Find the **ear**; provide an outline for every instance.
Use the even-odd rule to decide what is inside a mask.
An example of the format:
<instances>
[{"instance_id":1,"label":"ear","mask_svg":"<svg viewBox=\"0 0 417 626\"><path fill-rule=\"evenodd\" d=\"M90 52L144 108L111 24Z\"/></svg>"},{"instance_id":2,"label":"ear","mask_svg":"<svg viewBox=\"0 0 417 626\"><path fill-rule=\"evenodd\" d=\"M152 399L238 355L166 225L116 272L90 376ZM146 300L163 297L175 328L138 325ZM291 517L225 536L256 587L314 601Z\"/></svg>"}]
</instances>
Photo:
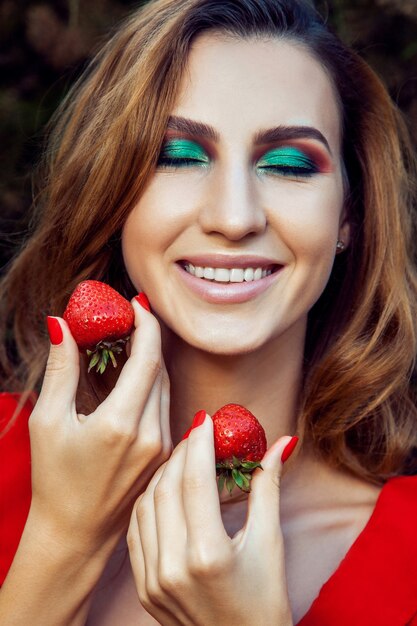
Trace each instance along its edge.
<instances>
[{"instance_id":1,"label":"ear","mask_svg":"<svg viewBox=\"0 0 417 626\"><path fill-rule=\"evenodd\" d=\"M350 236L351 232L350 223L347 216L347 212L346 208L344 208L341 215L339 224L338 239L344 242L344 249L348 248L350 241Z\"/></svg>"}]
</instances>

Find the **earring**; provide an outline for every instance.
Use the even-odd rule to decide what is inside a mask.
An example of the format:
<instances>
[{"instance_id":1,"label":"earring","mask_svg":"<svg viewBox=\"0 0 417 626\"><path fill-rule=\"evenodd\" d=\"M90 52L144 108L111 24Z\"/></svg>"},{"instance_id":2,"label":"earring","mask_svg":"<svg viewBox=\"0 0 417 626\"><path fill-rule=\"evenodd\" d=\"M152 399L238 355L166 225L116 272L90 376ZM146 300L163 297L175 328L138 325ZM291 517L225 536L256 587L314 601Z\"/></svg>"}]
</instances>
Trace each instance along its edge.
<instances>
[{"instance_id":1,"label":"earring","mask_svg":"<svg viewBox=\"0 0 417 626\"><path fill-rule=\"evenodd\" d=\"M343 251L345 247L345 243L341 240L338 240L336 246L336 252L339 253Z\"/></svg>"}]
</instances>

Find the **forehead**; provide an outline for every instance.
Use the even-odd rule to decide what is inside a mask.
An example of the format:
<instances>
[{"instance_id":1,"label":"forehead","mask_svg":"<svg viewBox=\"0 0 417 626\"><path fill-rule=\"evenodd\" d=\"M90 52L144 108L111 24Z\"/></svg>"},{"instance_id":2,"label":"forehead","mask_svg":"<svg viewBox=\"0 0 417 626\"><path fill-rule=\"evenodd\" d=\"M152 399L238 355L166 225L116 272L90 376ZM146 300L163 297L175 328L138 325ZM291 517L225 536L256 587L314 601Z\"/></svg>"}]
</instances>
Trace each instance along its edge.
<instances>
[{"instance_id":1,"label":"forehead","mask_svg":"<svg viewBox=\"0 0 417 626\"><path fill-rule=\"evenodd\" d=\"M218 33L208 33L200 36L193 42L186 69L181 80L176 105L172 114L187 117L213 125L225 139L229 135L249 138L255 131L281 125L299 125L316 127L325 135L333 151L340 150L341 121L336 93L332 81L324 68L303 45L287 39L237 39Z\"/></svg>"}]
</instances>

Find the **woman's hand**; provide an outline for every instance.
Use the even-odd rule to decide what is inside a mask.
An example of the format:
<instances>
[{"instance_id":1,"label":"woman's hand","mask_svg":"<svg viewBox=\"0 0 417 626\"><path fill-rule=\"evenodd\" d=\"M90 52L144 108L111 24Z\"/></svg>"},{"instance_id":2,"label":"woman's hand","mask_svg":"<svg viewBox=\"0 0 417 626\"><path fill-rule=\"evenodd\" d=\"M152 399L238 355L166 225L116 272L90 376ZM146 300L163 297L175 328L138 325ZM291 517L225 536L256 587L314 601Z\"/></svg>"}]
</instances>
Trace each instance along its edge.
<instances>
[{"instance_id":1,"label":"woman's hand","mask_svg":"<svg viewBox=\"0 0 417 626\"><path fill-rule=\"evenodd\" d=\"M263 470L255 470L252 481L252 491L249 496L249 510L245 525L233 538L229 538L223 525L216 482L212 419L207 417L202 425L191 430L189 437L177 446L168 462L159 468L134 507L128 534L129 551L139 597L146 610L164 626L217 626L225 624L238 624L242 626L291 626L292 620L287 591L282 537L279 518L279 482L282 464L281 455L290 438L282 437L268 451L262 461Z\"/></svg>"},{"instance_id":2,"label":"woman's hand","mask_svg":"<svg viewBox=\"0 0 417 626\"><path fill-rule=\"evenodd\" d=\"M18 626L35 625L50 626L58 624L81 626L86 623L92 592L118 539L127 528L134 500L145 488L154 472L170 454L172 447L169 429L169 383L162 359L159 324L152 315L134 301L135 327L131 342L131 352L112 391L96 410L88 416L77 414L75 401L80 369L78 349L64 320L58 318L64 341L51 347L41 393L29 421L32 459L32 501L28 519L14 560L0 594L0 623Z\"/></svg>"},{"instance_id":3,"label":"woman's hand","mask_svg":"<svg viewBox=\"0 0 417 626\"><path fill-rule=\"evenodd\" d=\"M113 545L127 528L134 500L145 488L154 472L168 457L172 449L169 426L169 379L162 359L160 329L156 318L133 300L135 314L135 329L132 335L130 355L123 367L115 386L105 400L88 416L77 414L75 401L79 377L79 351L66 323L62 318L57 318L63 332L63 342L51 346L41 393L29 421L31 444L33 498L28 521L51 531L54 540L74 542L80 547L97 548L110 541Z\"/></svg>"}]
</instances>

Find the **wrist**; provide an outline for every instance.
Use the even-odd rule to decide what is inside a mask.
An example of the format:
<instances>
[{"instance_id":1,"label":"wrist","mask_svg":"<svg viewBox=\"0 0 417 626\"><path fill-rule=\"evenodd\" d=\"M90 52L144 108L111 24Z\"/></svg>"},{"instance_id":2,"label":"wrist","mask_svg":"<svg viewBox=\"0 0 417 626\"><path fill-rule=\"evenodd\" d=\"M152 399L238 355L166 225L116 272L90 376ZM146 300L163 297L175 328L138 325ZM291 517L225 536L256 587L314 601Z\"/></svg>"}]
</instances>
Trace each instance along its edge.
<instances>
[{"instance_id":1,"label":"wrist","mask_svg":"<svg viewBox=\"0 0 417 626\"><path fill-rule=\"evenodd\" d=\"M281 626L294 626L293 618L292 617L292 613L290 609L289 607L285 614L279 622Z\"/></svg>"},{"instance_id":2,"label":"wrist","mask_svg":"<svg viewBox=\"0 0 417 626\"><path fill-rule=\"evenodd\" d=\"M46 511L32 503L27 520L22 538L28 542L36 542L41 550L44 547L55 552L56 557L64 560L68 558L76 558L83 562L107 560L120 538L120 533L116 533L106 536L93 529L87 529L83 523L69 525L53 516Z\"/></svg>"},{"instance_id":3,"label":"wrist","mask_svg":"<svg viewBox=\"0 0 417 626\"><path fill-rule=\"evenodd\" d=\"M101 543L97 538L92 541L73 533L72 537L51 519L37 511L31 509L12 565L1 590L0 605L0 622L20 626L30 623L35 625L66 624L73 626L82 626L87 618L92 593L117 542L116 536Z\"/></svg>"}]
</instances>

